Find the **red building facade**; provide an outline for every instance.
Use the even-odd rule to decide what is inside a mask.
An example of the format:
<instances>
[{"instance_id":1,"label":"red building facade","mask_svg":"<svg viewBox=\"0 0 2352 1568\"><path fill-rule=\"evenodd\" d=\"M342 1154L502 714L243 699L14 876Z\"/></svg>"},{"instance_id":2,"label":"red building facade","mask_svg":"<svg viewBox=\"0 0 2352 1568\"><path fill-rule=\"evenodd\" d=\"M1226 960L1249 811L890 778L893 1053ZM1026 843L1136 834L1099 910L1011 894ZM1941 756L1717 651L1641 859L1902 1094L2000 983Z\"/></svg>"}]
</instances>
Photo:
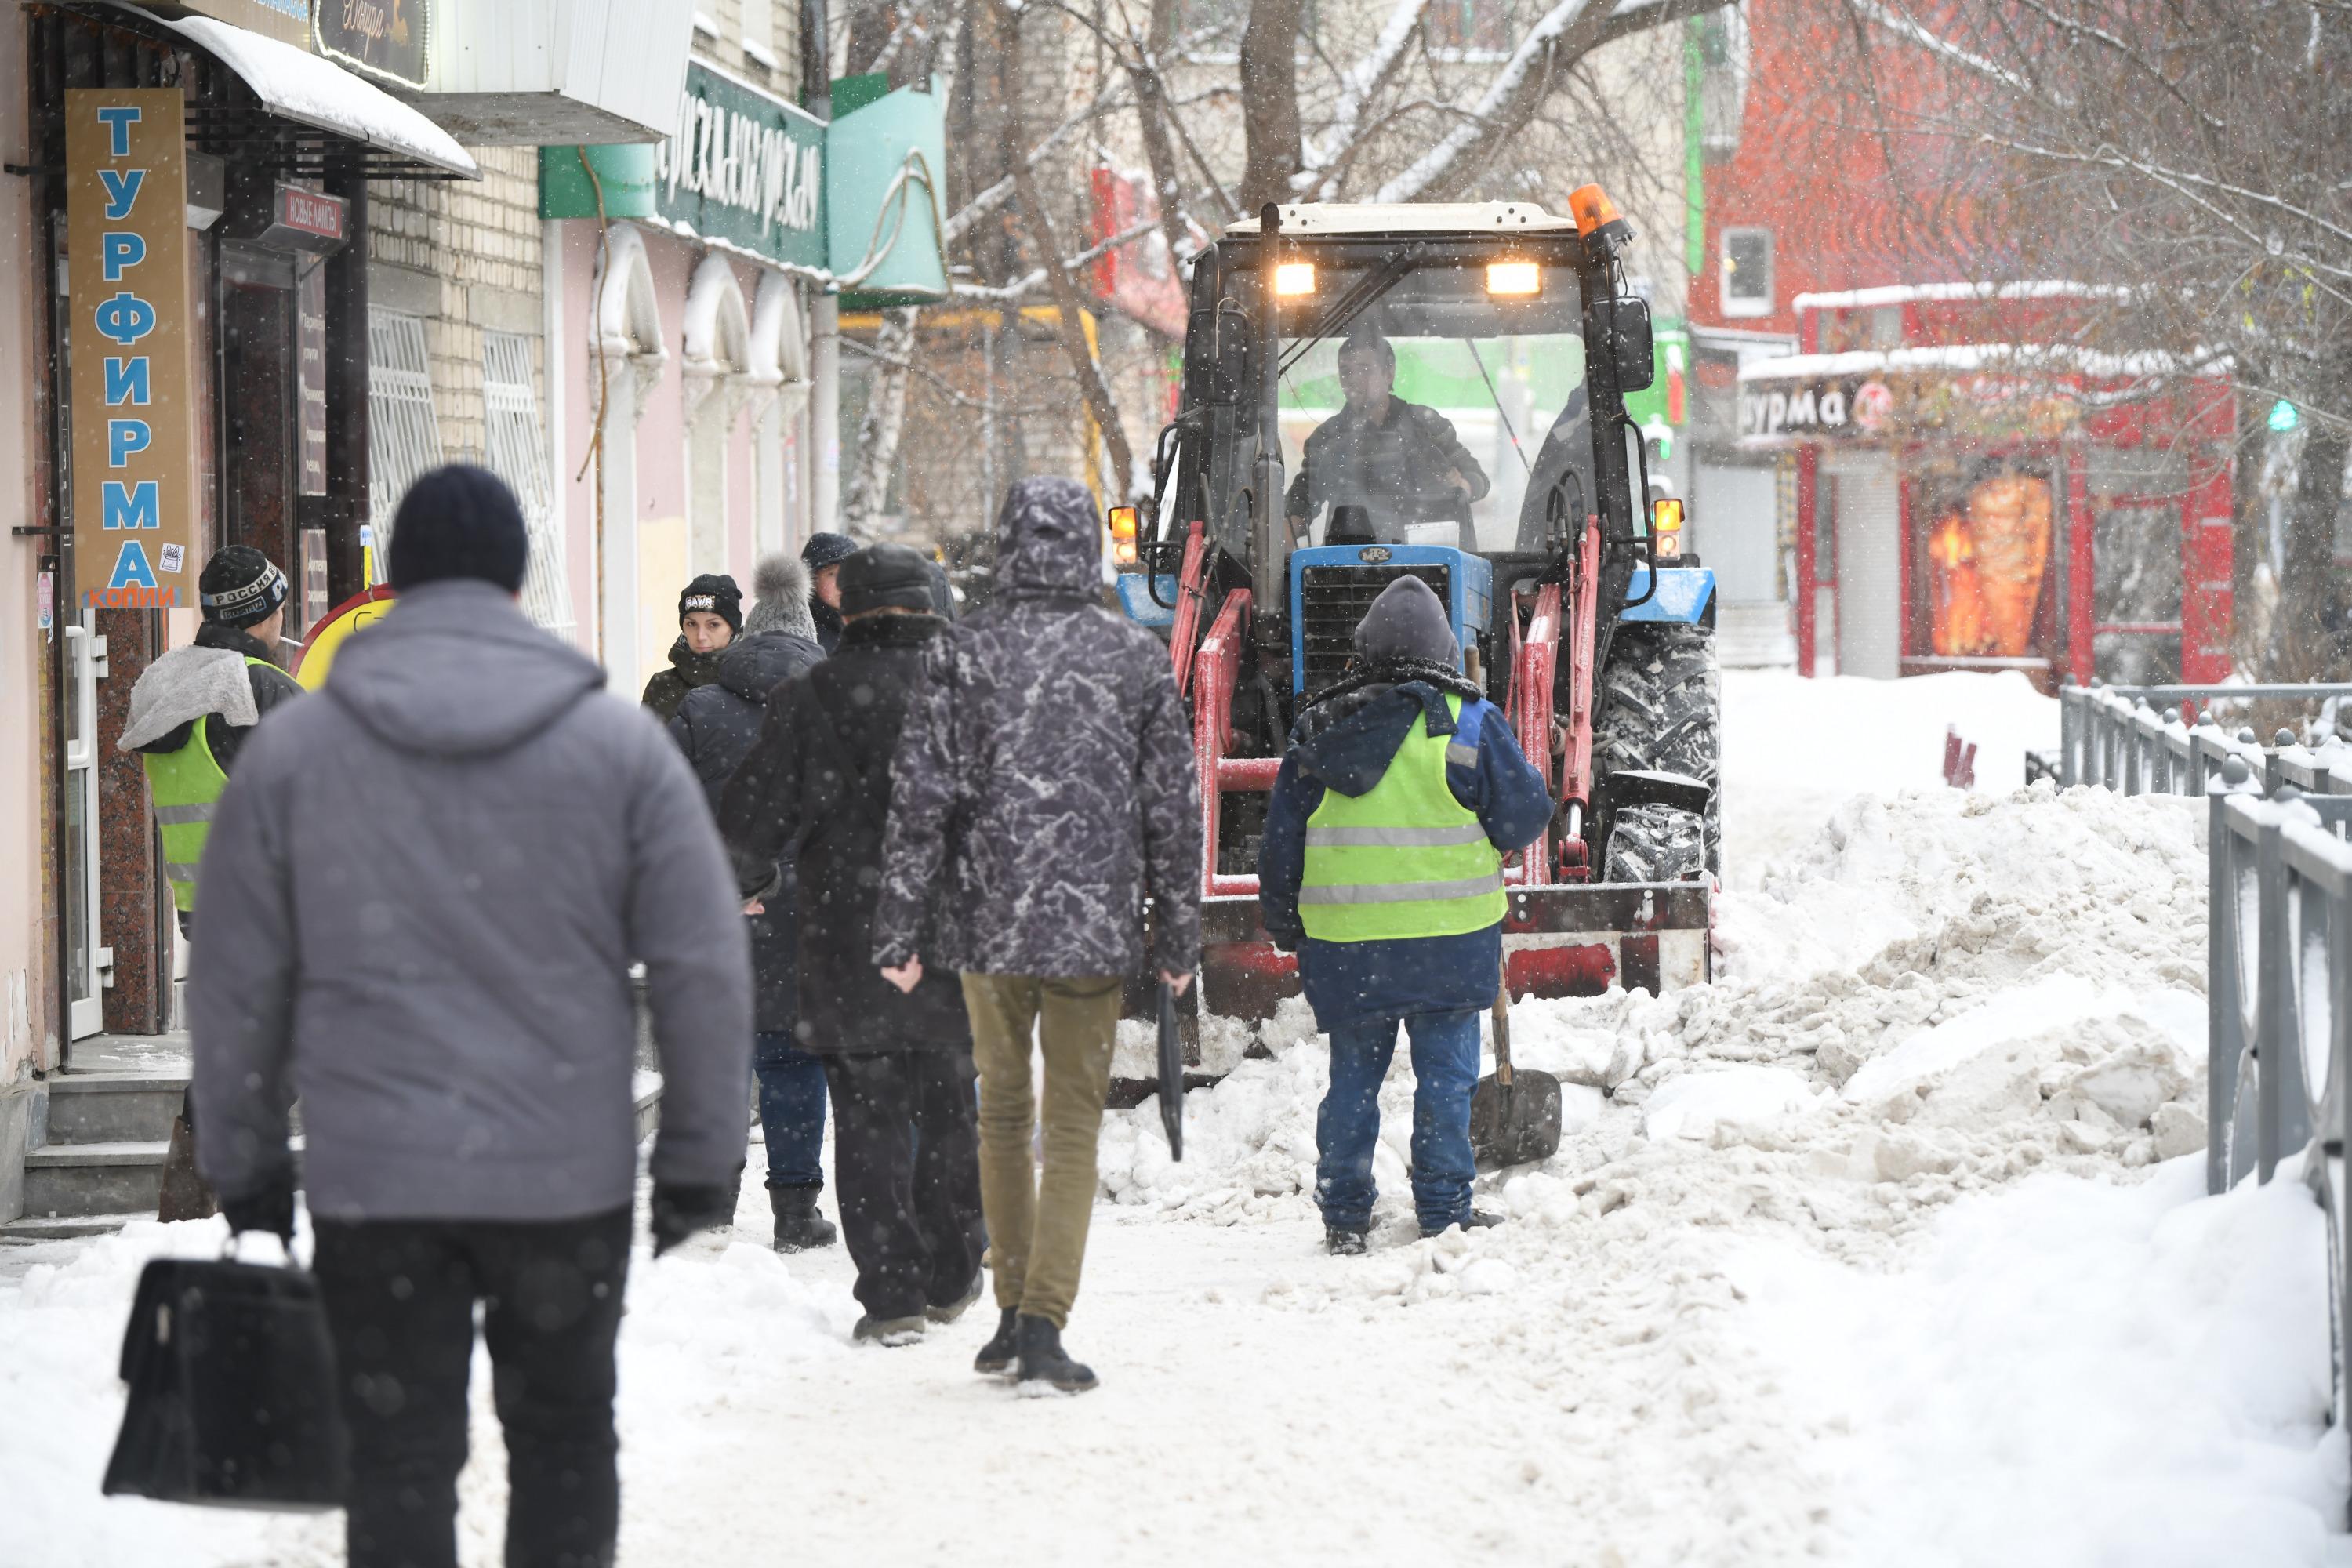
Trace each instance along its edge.
<instances>
[{"instance_id":1,"label":"red building facade","mask_svg":"<svg viewBox=\"0 0 2352 1568\"><path fill-rule=\"evenodd\" d=\"M1689 297L1700 390L1694 527L1710 556L1753 561L1769 527L1776 589L1800 670L1886 677L1950 668L2021 668L2041 679L2211 680L2227 672L2230 627L2230 388L2223 381L2043 348L2079 336L2087 312L2118 308L2112 289L2025 279L1995 163L1940 127L1967 121L1969 83L1921 47L1875 29L1857 37L1853 11L1825 0L1749 0L1736 137L1712 135L1705 187L1706 252ZM1709 493L1748 498L1748 506L1709 520ZM1769 520L1755 475L1774 477Z\"/></svg>"}]
</instances>

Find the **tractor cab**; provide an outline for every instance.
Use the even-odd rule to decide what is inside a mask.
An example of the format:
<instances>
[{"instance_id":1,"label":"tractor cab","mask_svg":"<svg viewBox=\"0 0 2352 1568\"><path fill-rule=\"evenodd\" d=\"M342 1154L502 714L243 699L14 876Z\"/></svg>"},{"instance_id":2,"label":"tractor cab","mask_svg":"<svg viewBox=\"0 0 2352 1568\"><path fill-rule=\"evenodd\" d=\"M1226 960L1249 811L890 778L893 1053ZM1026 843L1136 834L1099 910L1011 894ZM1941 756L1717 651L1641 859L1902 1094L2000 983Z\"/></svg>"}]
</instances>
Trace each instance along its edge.
<instances>
[{"instance_id":1,"label":"tractor cab","mask_svg":"<svg viewBox=\"0 0 2352 1568\"><path fill-rule=\"evenodd\" d=\"M1515 973L1551 994L1612 983L1664 987L1704 977L1704 930L1715 859L1712 575L1680 552L1679 502L1649 508L1645 447L1622 399L1654 375L1649 309L1626 285L1621 256L1632 232L1598 186L1582 188L1564 218L1523 203L1266 206L1257 221L1234 224L1194 265L1180 413L1156 443L1153 505L1111 518L1121 598L1130 616L1167 636L1174 675L1193 712L1208 848L1203 875L1213 952L1205 984L1213 993L1279 981L1281 963L1255 952L1255 848L1265 799L1297 711L1348 677L1354 628L1373 598L1401 574L1423 576L1446 605L1466 673L1481 682L1560 802L1553 831L1514 862ZM1573 884L1650 884L1643 898L1556 896ZM1641 940L1601 955L1546 931L1617 939L1630 930ZM1630 670L1613 701L1603 679L1618 644ZM1663 728L1660 704L1680 712L1696 701L1703 712ZM1254 1014L1267 999L1239 994L1234 1010Z\"/></svg>"}]
</instances>

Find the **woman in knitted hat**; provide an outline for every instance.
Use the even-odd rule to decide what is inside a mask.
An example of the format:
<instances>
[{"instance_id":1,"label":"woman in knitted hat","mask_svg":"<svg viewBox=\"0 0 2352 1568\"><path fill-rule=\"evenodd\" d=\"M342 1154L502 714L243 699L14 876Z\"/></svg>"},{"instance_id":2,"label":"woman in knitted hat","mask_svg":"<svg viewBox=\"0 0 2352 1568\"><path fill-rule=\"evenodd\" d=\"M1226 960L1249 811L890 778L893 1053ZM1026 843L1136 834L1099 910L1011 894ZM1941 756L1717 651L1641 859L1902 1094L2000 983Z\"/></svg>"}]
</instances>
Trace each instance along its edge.
<instances>
[{"instance_id":1,"label":"woman in knitted hat","mask_svg":"<svg viewBox=\"0 0 2352 1568\"><path fill-rule=\"evenodd\" d=\"M640 701L667 724L689 691L717 680L719 658L742 626L741 591L730 575L706 573L694 578L680 594L678 610L680 634L669 651L670 668L657 672L647 682Z\"/></svg>"}]
</instances>

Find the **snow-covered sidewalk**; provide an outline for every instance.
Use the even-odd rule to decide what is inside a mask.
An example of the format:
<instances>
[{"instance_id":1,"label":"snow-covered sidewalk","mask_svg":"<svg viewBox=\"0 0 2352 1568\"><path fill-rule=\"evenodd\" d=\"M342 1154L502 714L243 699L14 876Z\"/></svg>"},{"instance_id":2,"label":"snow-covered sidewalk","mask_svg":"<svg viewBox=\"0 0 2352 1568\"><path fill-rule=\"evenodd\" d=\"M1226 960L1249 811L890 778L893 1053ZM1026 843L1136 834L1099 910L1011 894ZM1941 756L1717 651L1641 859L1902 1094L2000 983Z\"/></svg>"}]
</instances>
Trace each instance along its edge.
<instances>
[{"instance_id":1,"label":"snow-covered sidewalk","mask_svg":"<svg viewBox=\"0 0 2352 1568\"><path fill-rule=\"evenodd\" d=\"M1284 1020L1294 1045L1189 1098L1187 1162L1168 1163L1154 1105L1111 1117L1102 1149L1105 1192L1070 1343L1106 1380L1085 1399L1024 1400L968 1371L986 1310L908 1351L851 1349L847 1260L737 1245L717 1258L638 1258L623 1338L624 1560L639 1563L1435 1563L2153 1564L2344 1563L2345 1448L2326 1432L2328 1330L2319 1216L2294 1184L2201 1196L2203 857L2194 804L1994 786L1993 752L2054 739L2054 708L2015 682L1944 677L1885 687L1734 674L1726 689L1730 842L1790 845L1777 864L1736 867L1721 925L1723 977L1682 996L1521 1005L1514 1026L1520 1061L1566 1076L1572 1131L1553 1162L1496 1180L1481 1200L1512 1217L1496 1231L1424 1243L1411 1227L1402 1163L1412 1082L1402 1060L1383 1094L1382 1215L1369 1258L1325 1258L1309 1194L1322 1062L1301 1018ZM205 1514L95 1495L121 1401L111 1361L138 1264L162 1247L216 1248L208 1226L150 1227L54 1251L0 1292L0 1340L43 1350L0 1359L0 1555L35 1564L331 1563L339 1521ZM503 1483L483 1376L464 1521L468 1563L494 1563ZM1946 719L1985 746L1973 798L1936 785ZM1813 759L1873 746L1845 802L1833 773L1778 777L1810 729ZM756 1188L740 1216L752 1243L766 1219ZM1864 735L1819 732L1867 710Z\"/></svg>"}]
</instances>

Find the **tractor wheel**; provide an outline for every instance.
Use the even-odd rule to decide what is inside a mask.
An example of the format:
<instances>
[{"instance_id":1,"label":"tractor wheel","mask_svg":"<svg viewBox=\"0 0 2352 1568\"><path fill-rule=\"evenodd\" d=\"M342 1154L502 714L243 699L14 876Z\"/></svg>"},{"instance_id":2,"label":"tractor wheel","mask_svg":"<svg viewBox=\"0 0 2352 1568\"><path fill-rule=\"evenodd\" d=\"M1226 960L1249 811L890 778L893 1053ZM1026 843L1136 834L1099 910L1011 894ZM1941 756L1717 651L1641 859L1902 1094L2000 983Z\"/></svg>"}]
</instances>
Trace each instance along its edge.
<instances>
[{"instance_id":1,"label":"tractor wheel","mask_svg":"<svg viewBox=\"0 0 2352 1568\"><path fill-rule=\"evenodd\" d=\"M1684 774L1718 789L1720 690L1713 627L1675 623L1638 622L1619 626L1601 678L1593 739L1594 772L1601 781L1619 771L1649 770ZM1685 880L1721 872L1720 795L1711 792L1703 821L1690 811L1664 805L1636 805L1617 814L1603 852L1602 879L1607 882Z\"/></svg>"}]
</instances>

